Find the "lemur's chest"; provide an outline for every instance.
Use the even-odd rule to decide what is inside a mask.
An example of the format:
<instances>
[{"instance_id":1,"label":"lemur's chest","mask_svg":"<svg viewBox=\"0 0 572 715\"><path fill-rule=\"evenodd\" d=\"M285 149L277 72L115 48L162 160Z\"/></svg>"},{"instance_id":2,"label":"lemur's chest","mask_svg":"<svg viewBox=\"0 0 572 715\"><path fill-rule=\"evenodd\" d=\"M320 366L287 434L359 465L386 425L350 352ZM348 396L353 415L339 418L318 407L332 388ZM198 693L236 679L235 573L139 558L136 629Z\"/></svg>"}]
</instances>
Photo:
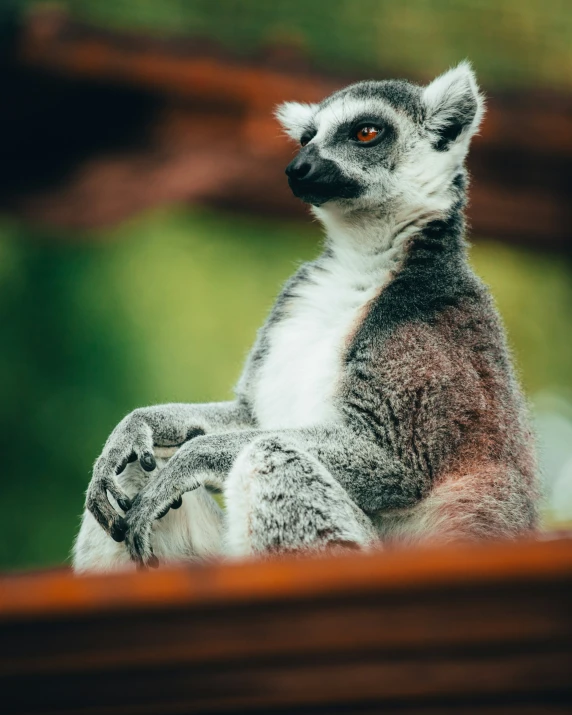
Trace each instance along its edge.
<instances>
[{"instance_id":1,"label":"lemur's chest","mask_svg":"<svg viewBox=\"0 0 572 715\"><path fill-rule=\"evenodd\" d=\"M334 397L342 379L344 354L367 311L371 301L381 289L383 278L377 275L375 280L364 281L363 277L318 271L313 279L297 289L297 295L289 301L285 317L269 329L269 351L260 370L254 392L254 409L260 425L265 428L300 427L337 421L337 415Z\"/></svg>"}]
</instances>

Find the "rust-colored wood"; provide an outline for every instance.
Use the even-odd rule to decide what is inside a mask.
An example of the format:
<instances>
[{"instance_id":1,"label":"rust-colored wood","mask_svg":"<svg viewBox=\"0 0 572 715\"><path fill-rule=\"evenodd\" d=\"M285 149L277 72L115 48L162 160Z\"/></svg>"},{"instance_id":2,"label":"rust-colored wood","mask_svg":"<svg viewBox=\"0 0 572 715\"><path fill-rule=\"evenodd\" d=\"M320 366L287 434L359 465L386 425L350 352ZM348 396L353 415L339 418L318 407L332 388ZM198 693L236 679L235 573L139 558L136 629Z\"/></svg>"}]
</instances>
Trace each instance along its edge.
<instances>
[{"instance_id":1,"label":"rust-colored wood","mask_svg":"<svg viewBox=\"0 0 572 715\"><path fill-rule=\"evenodd\" d=\"M482 583L530 581L532 575L536 582L572 577L572 538L560 538L555 540L500 544L493 546L451 547L444 549L393 550L379 553L340 556L335 559L313 558L286 558L223 564L206 563L187 569L162 569L157 573L151 570L141 574L121 573L112 575L74 578L66 571L6 576L0 580L0 619L24 615L31 618L36 614L116 610L180 604L209 605L218 602L259 601L270 598L303 598L326 595L344 595L355 591L427 588L443 588L474 583L477 579Z\"/></svg>"},{"instance_id":2,"label":"rust-colored wood","mask_svg":"<svg viewBox=\"0 0 572 715\"><path fill-rule=\"evenodd\" d=\"M121 106L113 113L114 97L101 95L102 102L109 105L108 115L90 121L90 114L78 120L84 122L84 144L63 168L57 182L45 180L42 185L14 190L13 176L21 170L23 148L6 165L6 188L0 187L0 204L38 222L74 228L111 224L152 205L175 201L188 201L285 216L303 216L305 209L289 192L282 172L294 149L282 135L272 115L274 106L283 100L316 101L355 78L327 76L290 59L279 63L270 58L245 60L199 40L160 42L149 37L107 32L75 23L61 13L42 11L31 15L17 45L20 66L54 80L60 76L65 98L55 110L46 100L46 112L50 112L74 113L75 84L65 95L65 82L79 82L87 94L90 86L96 95L105 87L129 90L136 110L123 106L140 135L134 146L128 129L107 148L98 144L101 126L122 120ZM469 160L473 178L470 218L474 233L549 248L569 249L572 219L568 196L572 178L572 99L560 95L538 92L489 96L487 117ZM33 172L34 160L43 167L47 160L37 150L27 169ZM24 104L37 94L32 89L19 98ZM21 108L27 117L34 110ZM8 129L1 134L13 140ZM64 141L60 152L67 155ZM43 131L38 117L37 131ZM57 127L58 115L51 118Z\"/></svg>"},{"instance_id":3,"label":"rust-colored wood","mask_svg":"<svg viewBox=\"0 0 572 715\"><path fill-rule=\"evenodd\" d=\"M565 713L572 708L572 540L565 538L552 541L392 551L323 558L306 557L170 568L152 572L77 578L66 572L7 576L0 580L0 690L5 713L184 713L245 712L524 713Z\"/></svg>"}]
</instances>

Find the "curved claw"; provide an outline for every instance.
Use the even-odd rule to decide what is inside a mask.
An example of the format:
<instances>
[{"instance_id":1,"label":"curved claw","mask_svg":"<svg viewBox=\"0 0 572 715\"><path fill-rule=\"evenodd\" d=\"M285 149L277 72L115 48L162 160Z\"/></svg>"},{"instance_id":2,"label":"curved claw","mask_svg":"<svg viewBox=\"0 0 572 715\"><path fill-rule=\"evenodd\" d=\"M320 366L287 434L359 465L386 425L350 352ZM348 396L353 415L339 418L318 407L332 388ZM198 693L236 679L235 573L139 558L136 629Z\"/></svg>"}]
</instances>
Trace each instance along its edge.
<instances>
[{"instance_id":1,"label":"curved claw","mask_svg":"<svg viewBox=\"0 0 572 715\"><path fill-rule=\"evenodd\" d=\"M132 451L130 455L124 458L116 469L116 475L120 475L126 468L127 464L132 463L138 459L138 457L135 451Z\"/></svg>"},{"instance_id":2,"label":"curved claw","mask_svg":"<svg viewBox=\"0 0 572 715\"><path fill-rule=\"evenodd\" d=\"M140 460L141 467L148 472L152 471L157 467L155 458L153 454L149 452L146 452L141 455Z\"/></svg>"},{"instance_id":3,"label":"curved claw","mask_svg":"<svg viewBox=\"0 0 572 715\"><path fill-rule=\"evenodd\" d=\"M139 571L146 571L150 568L154 569L158 569L160 564L158 559L153 553L146 563L142 561L136 561L136 569Z\"/></svg>"},{"instance_id":4,"label":"curved claw","mask_svg":"<svg viewBox=\"0 0 572 715\"><path fill-rule=\"evenodd\" d=\"M148 565L153 556L152 552L149 545L149 539L138 533L133 533L129 528L126 537L126 545L131 559L137 563L144 566Z\"/></svg>"},{"instance_id":5,"label":"curved claw","mask_svg":"<svg viewBox=\"0 0 572 715\"><path fill-rule=\"evenodd\" d=\"M162 519L169 511L170 511L171 507L170 505L166 507L158 514L157 519L158 520Z\"/></svg>"},{"instance_id":6,"label":"curved claw","mask_svg":"<svg viewBox=\"0 0 572 715\"><path fill-rule=\"evenodd\" d=\"M182 505L182 496L178 496L172 503L166 507L158 514L157 518L158 520L164 517L171 509L175 510L179 509Z\"/></svg>"},{"instance_id":7,"label":"curved claw","mask_svg":"<svg viewBox=\"0 0 572 715\"><path fill-rule=\"evenodd\" d=\"M126 537L127 529L127 522L122 517L118 516L111 527L110 534L113 540L120 543L124 541Z\"/></svg>"},{"instance_id":8,"label":"curved claw","mask_svg":"<svg viewBox=\"0 0 572 715\"><path fill-rule=\"evenodd\" d=\"M125 541L127 529L127 523L124 517L117 513L109 501L107 494L107 487L101 484L90 490L88 494L86 505L88 509L102 528L117 542ZM120 498L122 508L126 507L129 508L131 503L127 497Z\"/></svg>"},{"instance_id":9,"label":"curved claw","mask_svg":"<svg viewBox=\"0 0 572 715\"><path fill-rule=\"evenodd\" d=\"M149 558L147 563L150 568L157 569L159 568L159 561L157 557L152 553L150 557Z\"/></svg>"}]
</instances>

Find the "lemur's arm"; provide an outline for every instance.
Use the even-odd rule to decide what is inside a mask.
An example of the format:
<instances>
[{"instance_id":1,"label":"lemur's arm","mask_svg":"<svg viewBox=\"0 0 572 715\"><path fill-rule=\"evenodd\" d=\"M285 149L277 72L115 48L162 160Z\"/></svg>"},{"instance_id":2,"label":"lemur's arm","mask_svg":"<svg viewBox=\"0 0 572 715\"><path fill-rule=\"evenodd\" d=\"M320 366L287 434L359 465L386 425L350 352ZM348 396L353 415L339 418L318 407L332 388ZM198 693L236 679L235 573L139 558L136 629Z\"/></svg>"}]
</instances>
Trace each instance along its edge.
<instances>
[{"instance_id":1,"label":"lemur's arm","mask_svg":"<svg viewBox=\"0 0 572 715\"><path fill-rule=\"evenodd\" d=\"M201 404L188 404L176 403L137 409L125 417L112 432L95 464L92 478L87 492L86 506L106 532L116 541L123 541L126 533L126 520L115 511L108 498L108 491L125 512L131 507L131 501L118 485L116 478L125 468L128 463L138 459L143 469L148 472L153 471L156 466L154 447L168 447L176 449L193 438L254 426L248 408L239 401L226 402Z\"/></svg>"},{"instance_id":2,"label":"lemur's arm","mask_svg":"<svg viewBox=\"0 0 572 715\"><path fill-rule=\"evenodd\" d=\"M126 516L128 525L126 544L132 558L141 563L147 563L152 556L150 545L151 526L154 520L184 493L205 484L221 487L240 451L260 437L270 438L274 435L287 439L299 450L305 451L318 459L342 485L357 505L366 512L373 513L381 510L406 507L414 504L428 492L429 484L427 476L415 473L373 440L358 435L347 426L333 427L313 427L302 429L269 430L247 429L240 431L202 436L184 445L159 475L140 492Z\"/></svg>"}]
</instances>

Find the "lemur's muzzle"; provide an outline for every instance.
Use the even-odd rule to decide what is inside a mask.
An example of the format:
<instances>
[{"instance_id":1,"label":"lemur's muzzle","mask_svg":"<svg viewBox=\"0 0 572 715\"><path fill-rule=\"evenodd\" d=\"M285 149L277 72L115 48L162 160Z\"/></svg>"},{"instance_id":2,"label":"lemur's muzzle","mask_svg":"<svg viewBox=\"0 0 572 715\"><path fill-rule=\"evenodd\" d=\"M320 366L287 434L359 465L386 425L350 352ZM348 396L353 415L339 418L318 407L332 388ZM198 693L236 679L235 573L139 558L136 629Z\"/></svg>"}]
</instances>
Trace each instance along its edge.
<instances>
[{"instance_id":1,"label":"lemur's muzzle","mask_svg":"<svg viewBox=\"0 0 572 715\"><path fill-rule=\"evenodd\" d=\"M359 182L344 175L340 168L334 161L321 157L315 146L310 146L301 150L297 156L287 167L285 171L291 189L295 196L310 204L320 205L332 199L347 198L357 198L363 190Z\"/></svg>"}]
</instances>

